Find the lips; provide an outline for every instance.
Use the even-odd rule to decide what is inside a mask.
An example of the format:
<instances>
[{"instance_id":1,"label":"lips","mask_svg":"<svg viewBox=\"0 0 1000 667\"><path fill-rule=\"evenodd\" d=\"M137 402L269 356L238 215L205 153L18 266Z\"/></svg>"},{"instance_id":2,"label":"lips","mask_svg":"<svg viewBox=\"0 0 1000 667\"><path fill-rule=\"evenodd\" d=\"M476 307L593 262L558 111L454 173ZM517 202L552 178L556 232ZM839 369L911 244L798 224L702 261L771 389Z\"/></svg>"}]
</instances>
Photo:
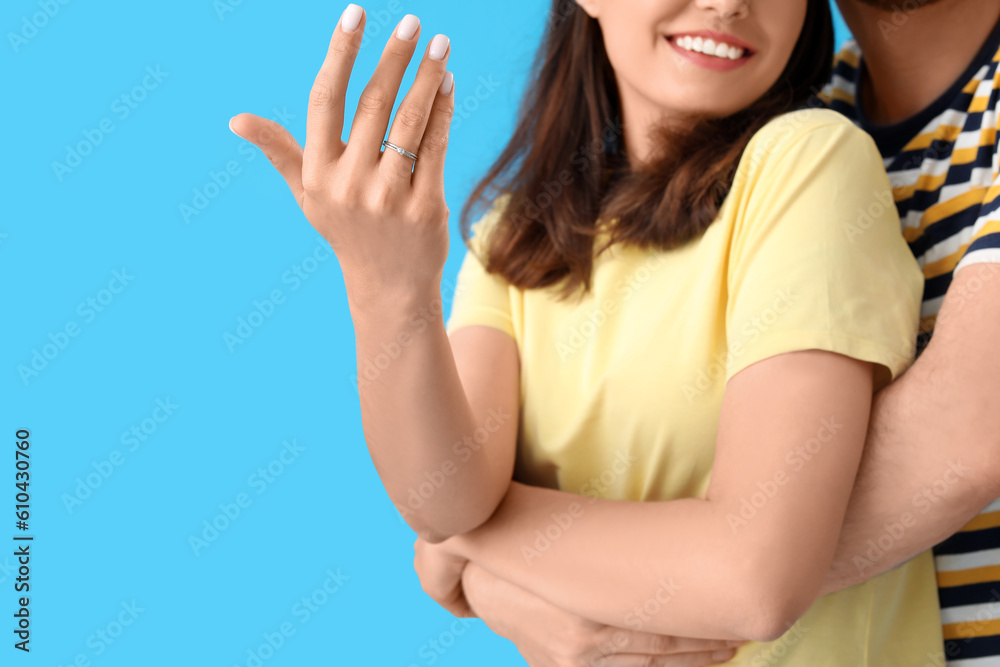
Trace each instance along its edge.
<instances>
[{"instance_id":1,"label":"lips","mask_svg":"<svg viewBox=\"0 0 1000 667\"><path fill-rule=\"evenodd\" d=\"M731 35L708 31L695 31L691 32L680 32L665 36L667 40L678 53L687 60L709 69L725 71L740 67L755 55L755 50L748 44Z\"/></svg>"}]
</instances>

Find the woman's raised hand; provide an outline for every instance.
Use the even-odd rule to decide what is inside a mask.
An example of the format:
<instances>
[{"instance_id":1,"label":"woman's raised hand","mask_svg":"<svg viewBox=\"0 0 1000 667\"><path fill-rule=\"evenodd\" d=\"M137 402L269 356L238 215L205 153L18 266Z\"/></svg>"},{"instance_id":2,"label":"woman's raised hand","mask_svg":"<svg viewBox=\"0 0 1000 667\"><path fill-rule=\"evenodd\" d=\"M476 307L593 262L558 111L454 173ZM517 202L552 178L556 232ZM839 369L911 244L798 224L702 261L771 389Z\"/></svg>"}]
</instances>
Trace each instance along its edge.
<instances>
[{"instance_id":1,"label":"woman's raised hand","mask_svg":"<svg viewBox=\"0 0 1000 667\"><path fill-rule=\"evenodd\" d=\"M414 81L396 113L387 141L419 156L416 160L381 145L402 80L419 38L420 26L417 16L405 15L389 39L374 74L361 94L347 142L342 141L346 89L364 32L364 9L352 4L344 11L310 93L305 148L280 124L245 112L230 119L231 130L260 148L284 178L307 219L330 243L342 269L352 307L373 300L398 302L416 295L438 294L448 247L448 212L443 185L444 164L454 106L453 76L445 67L451 50L448 37L439 34L430 40Z\"/></svg>"}]
</instances>

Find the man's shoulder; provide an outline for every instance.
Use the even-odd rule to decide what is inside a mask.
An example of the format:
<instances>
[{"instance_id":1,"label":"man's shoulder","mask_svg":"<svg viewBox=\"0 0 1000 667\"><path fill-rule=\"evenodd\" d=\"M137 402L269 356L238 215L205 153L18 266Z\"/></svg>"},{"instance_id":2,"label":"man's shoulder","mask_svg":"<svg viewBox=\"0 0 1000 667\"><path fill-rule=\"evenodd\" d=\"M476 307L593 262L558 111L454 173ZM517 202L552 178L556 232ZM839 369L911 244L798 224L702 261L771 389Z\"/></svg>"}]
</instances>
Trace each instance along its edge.
<instances>
[{"instance_id":1,"label":"man's shoulder","mask_svg":"<svg viewBox=\"0 0 1000 667\"><path fill-rule=\"evenodd\" d=\"M852 119L856 117L857 72L861 62L861 50L854 38L847 40L835 56L830 80L817 97L824 105Z\"/></svg>"},{"instance_id":2,"label":"man's shoulder","mask_svg":"<svg viewBox=\"0 0 1000 667\"><path fill-rule=\"evenodd\" d=\"M843 65L852 69L856 69L859 65L861 58L861 52L860 47L854 38L848 38L842 45L840 49L834 57L834 67Z\"/></svg>"}]
</instances>

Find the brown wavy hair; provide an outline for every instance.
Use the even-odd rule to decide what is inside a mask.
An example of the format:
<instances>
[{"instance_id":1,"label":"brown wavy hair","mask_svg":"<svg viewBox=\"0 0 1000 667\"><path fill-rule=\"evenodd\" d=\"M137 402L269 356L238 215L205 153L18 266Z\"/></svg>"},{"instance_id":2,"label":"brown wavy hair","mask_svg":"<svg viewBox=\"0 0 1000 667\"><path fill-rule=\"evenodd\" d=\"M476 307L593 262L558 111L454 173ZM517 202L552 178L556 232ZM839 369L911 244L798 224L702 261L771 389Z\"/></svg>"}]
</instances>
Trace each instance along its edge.
<instances>
[{"instance_id":1,"label":"brown wavy hair","mask_svg":"<svg viewBox=\"0 0 1000 667\"><path fill-rule=\"evenodd\" d=\"M522 289L547 287L565 280L558 296L565 299L580 287L589 291L594 256L616 243L668 251L700 236L714 220L733 183L738 163L751 137L775 116L802 106L825 85L831 73L834 44L833 20L828 0L809 0L802 31L785 69L771 89L749 107L725 118L695 118L685 127L657 126L652 135L661 150L647 164L631 167L623 149L620 102L614 72L606 53L600 25L572 0L553 0L543 39L532 66L534 74L521 101L516 128L502 153L475 186L461 209L460 228L463 240L468 246L472 218L499 196L509 196L491 233L484 262L487 271ZM594 238L600 221L616 219L605 245L595 253Z\"/></svg>"}]
</instances>

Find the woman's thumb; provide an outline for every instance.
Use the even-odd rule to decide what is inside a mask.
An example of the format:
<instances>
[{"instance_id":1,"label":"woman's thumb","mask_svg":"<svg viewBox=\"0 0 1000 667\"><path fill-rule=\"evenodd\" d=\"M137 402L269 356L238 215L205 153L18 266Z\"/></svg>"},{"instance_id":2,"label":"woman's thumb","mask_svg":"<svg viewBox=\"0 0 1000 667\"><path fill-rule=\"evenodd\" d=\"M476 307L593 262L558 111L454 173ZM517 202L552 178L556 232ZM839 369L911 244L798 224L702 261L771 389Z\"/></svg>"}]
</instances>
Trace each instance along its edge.
<instances>
[{"instance_id":1,"label":"woman's thumb","mask_svg":"<svg viewBox=\"0 0 1000 667\"><path fill-rule=\"evenodd\" d=\"M258 147L282 176L298 202L302 200L303 191L301 179L302 165L302 148L291 134L279 124L269 119L247 113L240 113L229 120L229 128L233 133Z\"/></svg>"}]
</instances>

